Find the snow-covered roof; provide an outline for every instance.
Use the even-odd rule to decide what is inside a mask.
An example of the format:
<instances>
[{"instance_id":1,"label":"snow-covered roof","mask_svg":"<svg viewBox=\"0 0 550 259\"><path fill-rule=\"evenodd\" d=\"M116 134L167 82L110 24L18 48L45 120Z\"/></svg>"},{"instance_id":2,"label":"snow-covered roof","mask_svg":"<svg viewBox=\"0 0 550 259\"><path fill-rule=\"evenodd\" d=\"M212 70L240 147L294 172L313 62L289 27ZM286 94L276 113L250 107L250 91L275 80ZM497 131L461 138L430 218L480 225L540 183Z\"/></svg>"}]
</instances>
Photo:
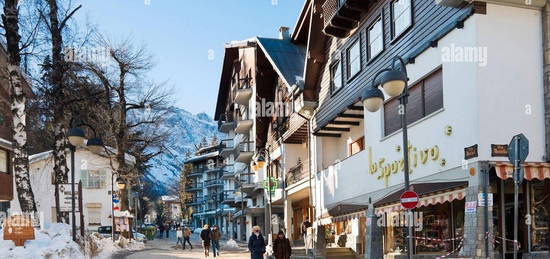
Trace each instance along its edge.
<instances>
[{"instance_id":1,"label":"snow-covered roof","mask_svg":"<svg viewBox=\"0 0 550 259\"><path fill-rule=\"evenodd\" d=\"M35 154L29 156L29 163L34 163L42 160L47 159L53 156L53 150L48 150L50 151L47 151ZM134 164L136 161L135 157L131 156L133 155L126 154L125 159L126 157L126 162L128 162ZM116 149L115 149L111 147L105 147L111 152L116 152ZM83 147L78 147L77 152L83 149L88 150L87 148ZM67 153L71 152L70 151L67 147L66 152Z\"/></svg>"},{"instance_id":2,"label":"snow-covered roof","mask_svg":"<svg viewBox=\"0 0 550 259\"><path fill-rule=\"evenodd\" d=\"M163 202L167 202L171 201L175 202L179 201L179 198L177 196L173 195L165 195L160 197Z\"/></svg>"},{"instance_id":3,"label":"snow-covered roof","mask_svg":"<svg viewBox=\"0 0 550 259\"><path fill-rule=\"evenodd\" d=\"M190 158L183 162L185 163L189 163L194 162L201 161L205 160L209 158L216 157L219 155L219 151L215 151L215 152L208 153L203 155L195 156Z\"/></svg>"}]
</instances>

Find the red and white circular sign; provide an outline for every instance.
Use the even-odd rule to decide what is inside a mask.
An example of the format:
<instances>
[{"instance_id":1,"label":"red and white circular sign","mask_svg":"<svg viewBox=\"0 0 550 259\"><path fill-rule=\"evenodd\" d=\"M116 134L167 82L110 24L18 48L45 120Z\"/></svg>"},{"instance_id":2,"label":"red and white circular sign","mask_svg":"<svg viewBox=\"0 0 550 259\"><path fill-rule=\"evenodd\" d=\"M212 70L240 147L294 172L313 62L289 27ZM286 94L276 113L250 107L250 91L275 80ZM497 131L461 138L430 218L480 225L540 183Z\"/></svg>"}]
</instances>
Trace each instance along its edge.
<instances>
[{"instance_id":1,"label":"red and white circular sign","mask_svg":"<svg viewBox=\"0 0 550 259\"><path fill-rule=\"evenodd\" d=\"M400 197L401 205L406 209L412 209L416 207L418 205L419 201L419 197L416 192L412 191L405 191Z\"/></svg>"}]
</instances>

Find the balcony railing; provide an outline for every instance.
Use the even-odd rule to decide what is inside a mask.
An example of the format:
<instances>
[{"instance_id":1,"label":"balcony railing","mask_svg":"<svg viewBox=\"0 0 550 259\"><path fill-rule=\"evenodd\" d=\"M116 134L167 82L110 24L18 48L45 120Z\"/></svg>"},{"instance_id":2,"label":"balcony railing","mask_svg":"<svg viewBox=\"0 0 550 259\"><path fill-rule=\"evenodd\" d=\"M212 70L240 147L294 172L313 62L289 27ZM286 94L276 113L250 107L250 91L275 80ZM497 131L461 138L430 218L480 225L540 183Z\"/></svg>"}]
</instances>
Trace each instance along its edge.
<instances>
[{"instance_id":1,"label":"balcony railing","mask_svg":"<svg viewBox=\"0 0 550 259\"><path fill-rule=\"evenodd\" d=\"M308 164L307 161L299 161L297 165L289 169L286 175L286 178L287 186L289 186L296 183L305 178L309 176Z\"/></svg>"},{"instance_id":2,"label":"balcony railing","mask_svg":"<svg viewBox=\"0 0 550 259\"><path fill-rule=\"evenodd\" d=\"M343 38L348 36L350 31L357 27L361 19L363 12L367 10L368 4L371 2L363 0L326 0L322 7L323 11L324 25L324 33L339 38Z\"/></svg>"},{"instance_id":3,"label":"balcony railing","mask_svg":"<svg viewBox=\"0 0 550 259\"><path fill-rule=\"evenodd\" d=\"M194 183L196 184L191 184L186 187L188 191L195 191L199 190L203 188L203 183Z\"/></svg>"},{"instance_id":4,"label":"balcony railing","mask_svg":"<svg viewBox=\"0 0 550 259\"><path fill-rule=\"evenodd\" d=\"M220 179L211 179L204 182L204 183L206 187L210 187L221 186L224 184L222 180Z\"/></svg>"}]
</instances>

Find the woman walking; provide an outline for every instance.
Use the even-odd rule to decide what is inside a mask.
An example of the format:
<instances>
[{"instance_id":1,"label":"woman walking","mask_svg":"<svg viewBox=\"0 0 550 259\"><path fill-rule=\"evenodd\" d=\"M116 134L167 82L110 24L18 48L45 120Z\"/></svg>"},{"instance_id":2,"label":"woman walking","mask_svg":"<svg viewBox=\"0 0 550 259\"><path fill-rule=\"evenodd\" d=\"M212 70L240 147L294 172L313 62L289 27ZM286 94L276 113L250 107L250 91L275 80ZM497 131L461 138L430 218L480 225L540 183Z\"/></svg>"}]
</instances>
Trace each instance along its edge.
<instances>
[{"instance_id":1,"label":"woman walking","mask_svg":"<svg viewBox=\"0 0 550 259\"><path fill-rule=\"evenodd\" d=\"M193 249L193 247L190 241L191 231L189 227L185 227L185 230L183 234L184 238L183 244L183 248L185 251L185 247L186 243L188 243L190 247L190 249Z\"/></svg>"},{"instance_id":2,"label":"woman walking","mask_svg":"<svg viewBox=\"0 0 550 259\"><path fill-rule=\"evenodd\" d=\"M284 232L280 230L277 237L274 241L273 245L273 249L274 255L276 259L290 259L291 253L291 246L288 238L286 238Z\"/></svg>"},{"instance_id":3,"label":"woman walking","mask_svg":"<svg viewBox=\"0 0 550 259\"><path fill-rule=\"evenodd\" d=\"M205 257L207 257L209 256L209 252L211 240L211 232L208 224L205 224L202 231L201 232L200 236L201 236L204 253Z\"/></svg>"},{"instance_id":4,"label":"woman walking","mask_svg":"<svg viewBox=\"0 0 550 259\"><path fill-rule=\"evenodd\" d=\"M183 229L182 231L181 227L178 227L176 231L177 241L176 246L176 250L179 243L180 244L181 242L182 248L183 249L184 249L183 246Z\"/></svg>"},{"instance_id":5,"label":"woman walking","mask_svg":"<svg viewBox=\"0 0 550 259\"><path fill-rule=\"evenodd\" d=\"M248 247L249 250L251 254L251 259L262 259L263 255L266 251L266 246L264 238L261 233L261 230L259 226L254 226L253 228L253 232L249 238Z\"/></svg>"}]
</instances>

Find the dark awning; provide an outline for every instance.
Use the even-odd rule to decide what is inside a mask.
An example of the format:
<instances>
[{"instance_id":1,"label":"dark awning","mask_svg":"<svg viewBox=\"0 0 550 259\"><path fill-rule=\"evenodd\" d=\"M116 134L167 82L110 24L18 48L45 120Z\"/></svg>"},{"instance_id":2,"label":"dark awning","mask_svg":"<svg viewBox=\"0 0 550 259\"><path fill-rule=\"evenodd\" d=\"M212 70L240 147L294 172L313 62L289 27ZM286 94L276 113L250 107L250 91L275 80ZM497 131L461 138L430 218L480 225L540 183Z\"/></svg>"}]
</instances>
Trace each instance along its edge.
<instances>
[{"instance_id":1,"label":"dark awning","mask_svg":"<svg viewBox=\"0 0 550 259\"><path fill-rule=\"evenodd\" d=\"M468 181L461 181L457 182L449 182L429 183L425 183L411 184L412 190L414 190L420 197L424 196L428 196L440 192L445 192L454 189L464 187L468 185ZM406 190L403 188L398 191L394 192L378 201L374 205L375 207L379 207L394 203L400 202L401 194Z\"/></svg>"},{"instance_id":2,"label":"dark awning","mask_svg":"<svg viewBox=\"0 0 550 259\"><path fill-rule=\"evenodd\" d=\"M350 204L339 204L328 208L328 215L334 217L353 213L366 210L368 207L368 205Z\"/></svg>"}]
</instances>

